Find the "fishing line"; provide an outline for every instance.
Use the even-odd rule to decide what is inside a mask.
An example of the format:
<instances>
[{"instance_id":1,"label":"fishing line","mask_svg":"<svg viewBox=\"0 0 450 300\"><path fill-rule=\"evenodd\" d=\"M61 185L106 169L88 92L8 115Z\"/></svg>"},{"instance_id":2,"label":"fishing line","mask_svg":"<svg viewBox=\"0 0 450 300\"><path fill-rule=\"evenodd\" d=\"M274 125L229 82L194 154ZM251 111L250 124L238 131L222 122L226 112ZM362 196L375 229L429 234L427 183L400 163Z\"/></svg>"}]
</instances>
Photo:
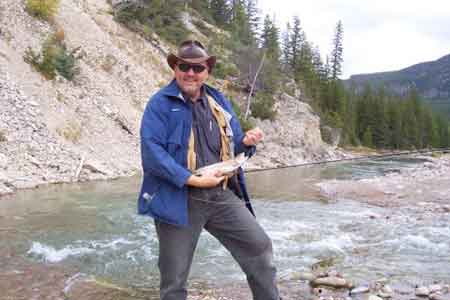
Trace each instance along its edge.
<instances>
[{"instance_id":1,"label":"fishing line","mask_svg":"<svg viewBox=\"0 0 450 300\"><path fill-rule=\"evenodd\" d=\"M289 165L272 167L257 169L244 170L244 173L254 173L258 172L274 170L292 168L309 166L316 165L321 165L341 162L363 160L372 159L376 159L389 157L393 157L406 155L421 154L431 153L438 152L442 152L446 153L450 151L450 148L436 148L434 149L430 149L411 151L398 152L394 152L386 154L378 155L371 155L356 157L347 158L332 160L321 161L304 163Z\"/></svg>"}]
</instances>

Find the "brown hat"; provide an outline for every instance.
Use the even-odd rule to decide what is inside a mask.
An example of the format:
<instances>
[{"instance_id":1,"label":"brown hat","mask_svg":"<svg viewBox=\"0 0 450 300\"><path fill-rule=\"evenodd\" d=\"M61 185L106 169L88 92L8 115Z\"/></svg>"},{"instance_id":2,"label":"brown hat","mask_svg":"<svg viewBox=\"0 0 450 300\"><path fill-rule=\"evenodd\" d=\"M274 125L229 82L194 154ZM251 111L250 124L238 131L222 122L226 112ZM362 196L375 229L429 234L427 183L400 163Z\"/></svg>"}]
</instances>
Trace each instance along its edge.
<instances>
[{"instance_id":1,"label":"brown hat","mask_svg":"<svg viewBox=\"0 0 450 300\"><path fill-rule=\"evenodd\" d=\"M214 66L216 62L216 56L209 56L206 51L203 45L199 42L195 40L186 40L180 44L177 55L170 53L167 58L167 62L173 70L179 59L180 60L190 63L196 63L207 62L210 72Z\"/></svg>"}]
</instances>

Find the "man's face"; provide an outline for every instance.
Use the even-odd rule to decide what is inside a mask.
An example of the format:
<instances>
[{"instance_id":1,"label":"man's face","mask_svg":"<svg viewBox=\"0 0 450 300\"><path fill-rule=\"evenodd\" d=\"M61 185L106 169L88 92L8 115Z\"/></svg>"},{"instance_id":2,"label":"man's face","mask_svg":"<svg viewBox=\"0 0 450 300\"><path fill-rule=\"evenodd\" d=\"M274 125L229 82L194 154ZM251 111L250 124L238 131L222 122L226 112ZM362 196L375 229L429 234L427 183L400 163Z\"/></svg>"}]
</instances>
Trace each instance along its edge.
<instances>
[{"instance_id":1,"label":"man's face","mask_svg":"<svg viewBox=\"0 0 450 300\"><path fill-rule=\"evenodd\" d=\"M174 74L175 72L175 78L181 90L190 97L194 99L194 100L200 96L201 87L208 77L208 71L207 64L205 63L192 64L179 61L175 67ZM201 67L194 67L196 66L203 66L204 70L197 73L193 70L198 68L201 69Z\"/></svg>"}]
</instances>

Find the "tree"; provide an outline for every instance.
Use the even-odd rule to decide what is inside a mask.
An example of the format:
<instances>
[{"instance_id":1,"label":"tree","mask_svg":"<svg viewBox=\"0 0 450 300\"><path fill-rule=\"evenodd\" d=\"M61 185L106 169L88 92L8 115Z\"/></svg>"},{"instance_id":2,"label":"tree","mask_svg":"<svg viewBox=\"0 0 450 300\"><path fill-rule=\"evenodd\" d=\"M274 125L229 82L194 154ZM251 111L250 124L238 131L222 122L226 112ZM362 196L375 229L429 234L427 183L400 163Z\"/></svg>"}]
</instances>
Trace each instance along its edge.
<instances>
[{"instance_id":1,"label":"tree","mask_svg":"<svg viewBox=\"0 0 450 300\"><path fill-rule=\"evenodd\" d=\"M367 147L372 148L373 146L372 136L372 132L370 126L365 130L363 137L363 145Z\"/></svg>"},{"instance_id":2,"label":"tree","mask_svg":"<svg viewBox=\"0 0 450 300\"><path fill-rule=\"evenodd\" d=\"M227 0L211 0L210 2L210 6L211 14L214 20L218 26L223 28L224 27L228 24L229 24L230 16L230 6Z\"/></svg>"},{"instance_id":3,"label":"tree","mask_svg":"<svg viewBox=\"0 0 450 300\"><path fill-rule=\"evenodd\" d=\"M341 21L338 21L338 22L336 26L335 32L333 40L333 46L331 56L331 79L333 80L337 80L340 75L342 74L343 54L343 26Z\"/></svg>"},{"instance_id":4,"label":"tree","mask_svg":"<svg viewBox=\"0 0 450 300\"><path fill-rule=\"evenodd\" d=\"M252 41L256 41L256 37L259 29L260 18L260 14L258 9L257 6L256 0L247 0L246 7L246 13L248 21L250 35L253 37Z\"/></svg>"},{"instance_id":5,"label":"tree","mask_svg":"<svg viewBox=\"0 0 450 300\"><path fill-rule=\"evenodd\" d=\"M266 55L276 61L278 61L280 56L279 34L279 30L276 26L274 21L270 19L269 15L266 15L264 21L263 30L261 36L261 42L262 48L264 48L266 52Z\"/></svg>"},{"instance_id":6,"label":"tree","mask_svg":"<svg viewBox=\"0 0 450 300\"><path fill-rule=\"evenodd\" d=\"M301 25L299 17L294 16L293 21L293 26L290 34L289 41L290 62L289 63L294 73L294 77L296 77L298 68L300 63L300 52L304 42L304 34Z\"/></svg>"},{"instance_id":7,"label":"tree","mask_svg":"<svg viewBox=\"0 0 450 300\"><path fill-rule=\"evenodd\" d=\"M286 30L283 32L282 37L282 55L281 59L283 66L286 71L290 71L291 70L290 65L291 57L290 44L291 46L290 37L291 28L289 22L288 22L286 26Z\"/></svg>"}]
</instances>

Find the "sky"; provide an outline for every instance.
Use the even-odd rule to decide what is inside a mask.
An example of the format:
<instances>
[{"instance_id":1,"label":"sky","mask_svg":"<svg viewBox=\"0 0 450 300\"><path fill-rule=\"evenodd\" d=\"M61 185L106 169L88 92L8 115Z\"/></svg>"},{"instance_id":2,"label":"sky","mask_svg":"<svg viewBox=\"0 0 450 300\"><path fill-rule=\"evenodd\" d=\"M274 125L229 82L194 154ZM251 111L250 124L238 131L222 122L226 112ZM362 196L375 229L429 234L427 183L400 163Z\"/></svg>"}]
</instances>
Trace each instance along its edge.
<instances>
[{"instance_id":1,"label":"sky","mask_svg":"<svg viewBox=\"0 0 450 300\"><path fill-rule=\"evenodd\" d=\"M275 17L276 22L284 31L289 20L292 25L292 16L298 16L309 41L318 46L323 58L331 52L331 44L337 21L342 20L344 31L344 58L342 79L347 79L350 75L357 74L399 70L421 62L432 61L450 53L450 1L442 0L349 0L258 0L258 5L263 15L268 14Z\"/></svg>"}]
</instances>

